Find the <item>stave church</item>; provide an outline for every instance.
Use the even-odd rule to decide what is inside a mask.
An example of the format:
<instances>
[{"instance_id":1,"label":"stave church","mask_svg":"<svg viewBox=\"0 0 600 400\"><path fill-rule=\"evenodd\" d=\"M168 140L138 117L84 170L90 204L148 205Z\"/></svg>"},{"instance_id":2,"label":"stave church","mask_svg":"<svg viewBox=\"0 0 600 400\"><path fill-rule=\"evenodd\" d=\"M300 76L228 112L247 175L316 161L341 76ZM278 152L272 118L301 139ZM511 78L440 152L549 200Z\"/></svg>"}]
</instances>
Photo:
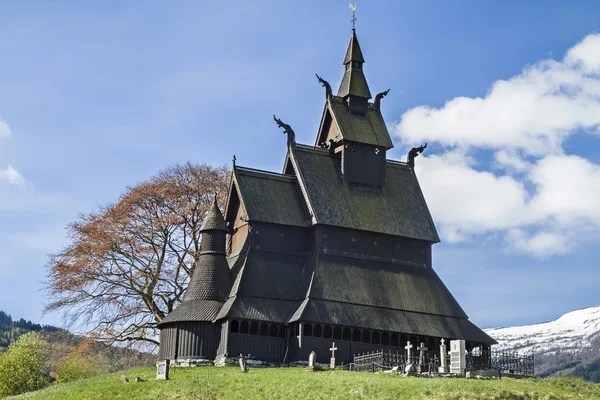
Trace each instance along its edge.
<instances>
[{"instance_id":1,"label":"stave church","mask_svg":"<svg viewBox=\"0 0 600 400\"><path fill-rule=\"evenodd\" d=\"M336 95L329 83L317 76L325 91L325 103L314 146L296 143L294 130L278 118L274 119L287 135L287 155L281 172L258 170L234 164L227 202L222 213L215 201L204 220L199 258L182 303L159 323L160 341L159 358L178 362L211 361L218 365L242 354L257 360L283 365L306 360L315 350L318 362L329 362L329 347L335 342L337 362L351 363L355 354L382 349L402 352L407 342L424 343L430 351L438 350L441 340L464 339L469 350L476 347L487 348L496 342L473 323L435 272L432 263L432 246L440 241L414 170L415 158L426 146L411 149L406 162L388 160L385 153L394 147L379 107L387 91L376 94L374 101L363 70L365 60L354 28L343 61L344 73Z\"/></svg>"}]
</instances>

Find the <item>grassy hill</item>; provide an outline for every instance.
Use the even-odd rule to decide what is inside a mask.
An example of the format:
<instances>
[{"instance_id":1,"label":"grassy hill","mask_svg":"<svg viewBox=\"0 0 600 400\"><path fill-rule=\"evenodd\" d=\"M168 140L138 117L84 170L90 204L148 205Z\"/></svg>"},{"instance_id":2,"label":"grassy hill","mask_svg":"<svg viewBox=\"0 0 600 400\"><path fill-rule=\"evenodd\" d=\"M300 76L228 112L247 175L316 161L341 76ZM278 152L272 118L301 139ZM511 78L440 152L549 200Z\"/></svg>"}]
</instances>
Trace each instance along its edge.
<instances>
[{"instance_id":1,"label":"grassy hill","mask_svg":"<svg viewBox=\"0 0 600 400\"><path fill-rule=\"evenodd\" d=\"M129 370L126 375L131 382L125 384L120 379L121 373L108 374L84 380L53 386L44 390L20 396L17 398L58 400L69 399L208 399L356 399L499 399L543 399L548 400L571 399L600 399L600 386L574 378L527 379L518 381L507 379L486 381L473 379L441 378L424 378L393 376L380 373L375 374L338 371L306 372L302 368L252 369L245 375L237 368L200 367L172 369L170 381L155 381L155 368L141 368ZM136 377L142 378L144 382L135 382Z\"/></svg>"}]
</instances>

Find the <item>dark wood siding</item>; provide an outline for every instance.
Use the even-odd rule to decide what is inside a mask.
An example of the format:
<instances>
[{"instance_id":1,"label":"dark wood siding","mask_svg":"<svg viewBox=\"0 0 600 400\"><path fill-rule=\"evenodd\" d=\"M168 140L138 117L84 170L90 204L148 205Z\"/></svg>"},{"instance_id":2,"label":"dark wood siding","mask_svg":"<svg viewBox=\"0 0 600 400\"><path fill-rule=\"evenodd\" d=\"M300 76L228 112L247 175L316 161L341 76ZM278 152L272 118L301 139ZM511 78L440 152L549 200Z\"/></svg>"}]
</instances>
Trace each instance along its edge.
<instances>
[{"instance_id":1,"label":"dark wood siding","mask_svg":"<svg viewBox=\"0 0 600 400\"><path fill-rule=\"evenodd\" d=\"M232 356L239 356L240 353L246 356L250 354L252 358L264 361L282 362L283 360L287 344L287 339L283 338L266 337L233 333L229 333L229 354Z\"/></svg>"},{"instance_id":2,"label":"dark wood siding","mask_svg":"<svg viewBox=\"0 0 600 400\"><path fill-rule=\"evenodd\" d=\"M404 262L419 264L423 266L431 267L431 243L425 241L349 229L345 229L333 227L322 226L318 227L317 238L321 238L323 242L323 249L341 255L345 253L349 256L353 256L371 258L376 258L384 262Z\"/></svg>"}]
</instances>

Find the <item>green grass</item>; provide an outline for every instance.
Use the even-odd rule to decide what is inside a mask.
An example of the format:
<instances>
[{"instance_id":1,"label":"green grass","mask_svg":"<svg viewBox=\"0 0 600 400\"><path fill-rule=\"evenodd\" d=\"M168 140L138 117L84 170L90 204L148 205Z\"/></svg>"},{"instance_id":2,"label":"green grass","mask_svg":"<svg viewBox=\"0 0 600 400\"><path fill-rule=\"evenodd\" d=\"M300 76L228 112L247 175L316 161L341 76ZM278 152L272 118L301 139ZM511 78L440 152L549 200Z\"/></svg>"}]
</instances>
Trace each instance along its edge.
<instances>
[{"instance_id":1,"label":"green grass","mask_svg":"<svg viewBox=\"0 0 600 400\"><path fill-rule=\"evenodd\" d=\"M171 381L155 381L155 368L139 368L128 371L126 375L131 381L126 384L120 381L121 373L109 374L69 383L56 385L41 391L18 396L29 399L74 399L81 400L104 399L261 399L453 399L543 399L547 400L570 399L600 399L600 386L572 378L530 379L515 381L509 379L495 380L484 380L449 378L423 378L395 376L379 373L375 374L338 371L307 372L300 368L250 369L246 375L237 368L200 367L196 368L171 368ZM137 383L133 380L138 376L145 381Z\"/></svg>"}]
</instances>

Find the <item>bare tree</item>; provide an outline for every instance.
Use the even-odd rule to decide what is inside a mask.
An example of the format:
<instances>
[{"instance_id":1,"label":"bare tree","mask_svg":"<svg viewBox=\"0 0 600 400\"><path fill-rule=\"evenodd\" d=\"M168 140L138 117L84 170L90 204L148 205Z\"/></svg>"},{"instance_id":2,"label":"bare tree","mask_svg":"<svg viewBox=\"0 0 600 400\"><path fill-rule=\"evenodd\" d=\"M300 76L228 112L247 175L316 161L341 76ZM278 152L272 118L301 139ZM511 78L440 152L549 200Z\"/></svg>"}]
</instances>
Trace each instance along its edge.
<instances>
[{"instance_id":1,"label":"bare tree","mask_svg":"<svg viewBox=\"0 0 600 400\"><path fill-rule=\"evenodd\" d=\"M69 323L84 327L96 337L111 343L120 342L158 344L156 326L181 300L197 259L200 245L199 231L204 215L216 193L220 204L224 204L229 178L228 169L188 163L166 169L148 181L127 189L117 202L82 215L67 227L71 243L59 253L51 256L48 265L48 280L47 287L50 301L45 310L62 312Z\"/></svg>"}]
</instances>

